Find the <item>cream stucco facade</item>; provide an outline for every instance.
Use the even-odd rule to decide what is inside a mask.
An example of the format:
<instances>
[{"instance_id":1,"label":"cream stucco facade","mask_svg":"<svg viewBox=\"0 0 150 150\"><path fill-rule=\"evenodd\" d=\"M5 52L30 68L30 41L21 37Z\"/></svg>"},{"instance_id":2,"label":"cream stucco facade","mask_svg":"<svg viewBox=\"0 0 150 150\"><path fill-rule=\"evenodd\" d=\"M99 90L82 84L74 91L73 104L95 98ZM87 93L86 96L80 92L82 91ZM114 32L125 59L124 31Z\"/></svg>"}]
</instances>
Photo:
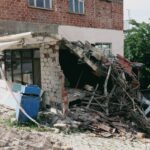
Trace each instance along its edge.
<instances>
[{"instance_id":1,"label":"cream stucco facade","mask_svg":"<svg viewBox=\"0 0 150 150\"><path fill-rule=\"evenodd\" d=\"M104 29L88 28L82 27L68 26L60 25L58 28L58 34L70 41L77 41L79 40L83 42L87 41L94 44L99 42L100 43L111 43L112 45L111 50L112 48L112 52L114 55L118 54L123 55L124 43L124 36L123 31L119 30Z\"/></svg>"}]
</instances>

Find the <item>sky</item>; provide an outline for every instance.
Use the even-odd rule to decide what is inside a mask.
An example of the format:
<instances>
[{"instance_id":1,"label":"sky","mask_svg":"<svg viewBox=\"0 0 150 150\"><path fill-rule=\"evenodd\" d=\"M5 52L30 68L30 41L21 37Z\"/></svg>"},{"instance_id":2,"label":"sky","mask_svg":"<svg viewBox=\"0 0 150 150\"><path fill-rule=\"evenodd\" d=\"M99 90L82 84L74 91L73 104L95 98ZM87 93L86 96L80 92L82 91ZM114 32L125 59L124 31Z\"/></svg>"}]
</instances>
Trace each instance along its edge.
<instances>
[{"instance_id":1,"label":"sky","mask_svg":"<svg viewBox=\"0 0 150 150\"><path fill-rule=\"evenodd\" d=\"M150 22L150 0L124 0L124 20L133 19L134 19L140 22L144 21L146 22Z\"/></svg>"}]
</instances>

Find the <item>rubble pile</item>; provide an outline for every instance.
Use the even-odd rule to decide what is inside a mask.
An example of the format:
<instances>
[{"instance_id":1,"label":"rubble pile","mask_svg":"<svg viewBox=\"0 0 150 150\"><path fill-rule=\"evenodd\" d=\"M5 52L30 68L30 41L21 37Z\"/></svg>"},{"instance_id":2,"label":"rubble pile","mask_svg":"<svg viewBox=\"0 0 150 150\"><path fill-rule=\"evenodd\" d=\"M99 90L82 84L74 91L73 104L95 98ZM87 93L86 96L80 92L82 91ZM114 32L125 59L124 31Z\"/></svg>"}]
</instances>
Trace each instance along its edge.
<instances>
[{"instance_id":1,"label":"rubble pile","mask_svg":"<svg viewBox=\"0 0 150 150\"><path fill-rule=\"evenodd\" d=\"M98 78L103 77L103 82L96 81L98 82L94 85L96 86L86 85L85 84L86 90L82 89L83 94L82 94L81 98L74 99L74 101L80 99L80 108L78 103L77 107L75 102L70 110L73 114L71 117L75 120L81 122L80 127L88 129L95 132L95 133L99 134L104 131L112 135L115 133L122 133L127 131L131 131L136 134L137 129L140 129L146 133L150 133L150 123L149 119L147 115L150 112L145 113L145 108L149 107L149 102L146 98L146 101L144 97L140 92L140 84L137 77L133 71L133 67L137 66L136 70L138 71L139 67L139 63L133 63L119 55L115 56L111 55L106 57L100 50L98 54L98 50L87 42L84 44L80 42L76 42L72 43L64 40L65 44L71 51L73 53L78 57L79 61L85 64L90 68L93 75ZM72 96L76 93L72 92ZM81 88L80 91L81 94ZM70 98L70 92L69 95Z\"/></svg>"},{"instance_id":2,"label":"rubble pile","mask_svg":"<svg viewBox=\"0 0 150 150\"><path fill-rule=\"evenodd\" d=\"M88 130L98 135L105 137L118 136L116 135L126 136L130 136L130 138L136 136L137 134L133 128L131 123L126 121L125 120L123 117L118 116L112 117L108 117L102 113L94 110L92 109L90 109L75 107L71 109L71 112L70 117L74 120L78 122L78 129L87 131Z\"/></svg>"}]
</instances>

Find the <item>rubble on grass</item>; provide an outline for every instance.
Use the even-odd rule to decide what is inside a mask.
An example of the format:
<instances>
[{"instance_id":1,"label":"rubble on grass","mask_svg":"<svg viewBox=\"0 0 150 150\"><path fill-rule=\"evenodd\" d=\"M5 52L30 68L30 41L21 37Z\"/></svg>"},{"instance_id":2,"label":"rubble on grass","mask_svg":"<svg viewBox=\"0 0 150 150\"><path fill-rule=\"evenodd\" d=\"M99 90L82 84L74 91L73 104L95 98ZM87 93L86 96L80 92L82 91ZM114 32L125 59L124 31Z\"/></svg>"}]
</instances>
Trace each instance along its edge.
<instances>
[{"instance_id":1,"label":"rubble on grass","mask_svg":"<svg viewBox=\"0 0 150 150\"><path fill-rule=\"evenodd\" d=\"M136 63L131 62L119 55L115 56L110 54L106 57L103 53L87 42L84 44L81 42L70 42L64 39L63 38L62 43L75 58L76 62L74 65L76 65L76 69L71 66L75 71L82 71L77 73L79 76L74 73L70 73L67 67L63 70L65 77L69 76L68 82L74 82L70 84L67 84L72 86L65 89L62 89L66 104L69 105L68 109L66 116L64 116L56 109L54 112L52 109L49 111L40 113L42 119L40 124L50 127L58 128L58 133L60 129L61 130L68 130L72 129L83 130L88 130L98 135L106 137L110 137L116 135L130 135L134 137L141 135L143 136L145 135L138 132L150 133L150 121L148 117L150 104L149 100L144 97L140 91L140 84L137 77L133 71L133 66L136 67ZM64 55L67 53L60 52L62 57L61 61L63 64ZM61 67L68 64L65 58L65 62ZM137 64L138 70L142 65ZM80 70L78 70L78 66L80 66ZM75 77L77 80L73 81ZM68 57L71 55L69 53ZM69 100L69 103L66 101ZM86 75L86 79L84 78Z\"/></svg>"},{"instance_id":2,"label":"rubble on grass","mask_svg":"<svg viewBox=\"0 0 150 150\"><path fill-rule=\"evenodd\" d=\"M86 41L84 45L82 42L70 42L63 38L63 44L68 48L71 53L77 57L78 61L78 65L83 64L90 69L86 72L88 77L88 73L97 78L97 79L102 78L102 83L99 79L96 82L89 79L87 84L85 81L80 85L81 79L81 75L77 81L77 85L74 90L68 91L68 98L70 101L70 113L73 114L70 118L78 122L78 128L87 129L97 134L101 134L102 131L109 133L111 135L118 133L122 134L129 131L135 135L138 134L139 129L145 133L150 133L150 121L147 115L150 111L149 110L149 100L142 98L144 97L140 91L140 84L135 73L133 71L133 67L139 71L139 68L143 65L138 63L133 63L123 57L119 55L116 56L110 55L106 57L103 53ZM76 92L77 90L78 84L80 88L80 92ZM146 107L148 111L146 115ZM77 105L77 107L73 107Z\"/></svg>"},{"instance_id":3,"label":"rubble on grass","mask_svg":"<svg viewBox=\"0 0 150 150\"><path fill-rule=\"evenodd\" d=\"M14 115L15 111L11 108L7 107L3 105L0 105L0 138L1 136L0 143L0 149L13 149L18 150L23 149L21 150L34 149L40 149L45 150L49 149L56 150L73 150L73 149L70 144L67 143L58 139L56 135L55 137L54 134L50 132L41 132L37 127L37 130L30 128L29 128L26 126L17 126L17 123L15 126L14 122L10 122L9 118L10 119L15 116ZM11 129L9 126L12 124Z\"/></svg>"}]
</instances>

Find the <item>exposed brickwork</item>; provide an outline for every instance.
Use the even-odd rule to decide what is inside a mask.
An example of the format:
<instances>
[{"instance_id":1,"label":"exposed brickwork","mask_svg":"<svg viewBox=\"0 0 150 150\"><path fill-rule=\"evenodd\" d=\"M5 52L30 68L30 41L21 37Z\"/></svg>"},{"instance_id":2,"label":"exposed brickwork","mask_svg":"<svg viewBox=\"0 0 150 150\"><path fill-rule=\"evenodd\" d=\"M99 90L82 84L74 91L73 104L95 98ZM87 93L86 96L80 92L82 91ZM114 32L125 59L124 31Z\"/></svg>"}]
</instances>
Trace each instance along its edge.
<instances>
[{"instance_id":1,"label":"exposed brickwork","mask_svg":"<svg viewBox=\"0 0 150 150\"><path fill-rule=\"evenodd\" d=\"M122 30L123 28L123 0L113 0L113 2L108 2L105 0L85 0L85 14L83 15L69 13L68 4L68 0L53 0L53 10L48 10L33 8L29 7L28 4L27 0L0 0L0 19L9 20L24 21L31 22L55 24L72 25L80 26L85 27L104 28L109 29L113 29Z\"/></svg>"},{"instance_id":2,"label":"exposed brickwork","mask_svg":"<svg viewBox=\"0 0 150 150\"><path fill-rule=\"evenodd\" d=\"M56 42L49 42L49 44L45 44L40 47L40 51L41 69L41 82L42 88L45 92L45 103L49 105L52 102L56 102L61 103L62 90L62 86L61 75L62 75L61 68L59 62L59 47Z\"/></svg>"}]
</instances>

